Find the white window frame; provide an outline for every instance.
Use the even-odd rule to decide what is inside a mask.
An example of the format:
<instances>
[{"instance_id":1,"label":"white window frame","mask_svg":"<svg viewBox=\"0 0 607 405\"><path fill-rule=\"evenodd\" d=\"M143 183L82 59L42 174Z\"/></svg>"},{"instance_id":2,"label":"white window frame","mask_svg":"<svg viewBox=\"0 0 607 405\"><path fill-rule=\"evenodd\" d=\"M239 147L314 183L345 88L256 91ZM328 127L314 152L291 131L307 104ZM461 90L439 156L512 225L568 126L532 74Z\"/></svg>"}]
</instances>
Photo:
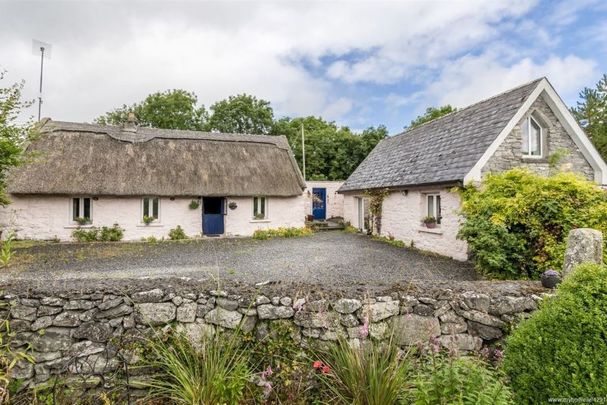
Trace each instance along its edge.
<instances>
[{"instance_id":1,"label":"white window frame","mask_svg":"<svg viewBox=\"0 0 607 405\"><path fill-rule=\"evenodd\" d=\"M70 215L69 219L71 224L79 224L75 219L77 217L84 217L84 200L89 198L89 223L92 223L93 219L93 198L85 196L75 196L70 198L69 202L70 206L69 211ZM77 215L74 215L74 200L79 198L79 211Z\"/></svg>"},{"instance_id":2,"label":"white window frame","mask_svg":"<svg viewBox=\"0 0 607 405\"><path fill-rule=\"evenodd\" d=\"M424 213L425 211L424 217L429 216L433 216L436 220L436 224L439 225L441 224L443 216L442 215L442 198L439 192L429 193L424 194ZM433 200L433 208L431 213L429 203L431 196ZM439 204L437 204L437 199L438 197Z\"/></svg>"},{"instance_id":3,"label":"white window frame","mask_svg":"<svg viewBox=\"0 0 607 405\"><path fill-rule=\"evenodd\" d=\"M151 196L141 197L141 209L140 222L144 224L143 218L145 215L145 208L144 210L145 203L145 199L149 199L151 204L152 204L152 215L153 213L153 199L157 199L158 201L158 208L157 217L151 222L154 223L160 223L161 213L161 198L159 197Z\"/></svg>"},{"instance_id":4,"label":"white window frame","mask_svg":"<svg viewBox=\"0 0 607 405\"><path fill-rule=\"evenodd\" d=\"M253 220L258 220L262 221L264 220L268 220L269 216L268 208L269 206L268 201L268 197L264 196L254 196L253 199L253 214L252 216ZM256 212L256 200L259 201L259 199L263 199L263 211L264 217L262 218L256 218L258 212Z\"/></svg>"},{"instance_id":5,"label":"white window frame","mask_svg":"<svg viewBox=\"0 0 607 405\"><path fill-rule=\"evenodd\" d=\"M527 128L527 139L528 151L526 152L522 150L523 157L531 159L541 159L543 156L544 131L543 127L538 120L534 118L530 115L525 121L525 124ZM536 124L539 129L539 140L538 144L539 148L539 154L535 155L531 153L531 123L532 121ZM522 136L525 136L524 131L523 132Z\"/></svg>"}]
</instances>

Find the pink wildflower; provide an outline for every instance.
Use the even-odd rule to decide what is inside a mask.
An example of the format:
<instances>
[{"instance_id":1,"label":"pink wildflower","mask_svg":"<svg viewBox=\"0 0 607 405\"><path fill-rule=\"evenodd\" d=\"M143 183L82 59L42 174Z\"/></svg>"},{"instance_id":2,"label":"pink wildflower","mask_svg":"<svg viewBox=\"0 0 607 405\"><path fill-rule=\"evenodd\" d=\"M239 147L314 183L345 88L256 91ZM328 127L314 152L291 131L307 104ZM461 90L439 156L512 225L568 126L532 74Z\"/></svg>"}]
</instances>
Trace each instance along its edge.
<instances>
[{"instance_id":1,"label":"pink wildflower","mask_svg":"<svg viewBox=\"0 0 607 405\"><path fill-rule=\"evenodd\" d=\"M369 320L368 316L365 316L363 325L360 328L360 335L362 338L366 338L369 334Z\"/></svg>"}]
</instances>

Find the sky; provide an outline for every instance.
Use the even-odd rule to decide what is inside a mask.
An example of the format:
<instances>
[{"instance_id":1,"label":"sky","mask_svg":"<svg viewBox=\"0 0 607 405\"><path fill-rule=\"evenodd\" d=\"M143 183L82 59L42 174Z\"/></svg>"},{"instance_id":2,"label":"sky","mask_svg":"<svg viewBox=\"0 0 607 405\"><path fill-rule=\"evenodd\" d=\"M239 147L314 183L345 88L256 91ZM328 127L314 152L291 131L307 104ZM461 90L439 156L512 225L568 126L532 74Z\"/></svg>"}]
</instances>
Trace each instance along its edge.
<instances>
[{"instance_id":1,"label":"sky","mask_svg":"<svg viewBox=\"0 0 607 405\"><path fill-rule=\"evenodd\" d=\"M87 1L0 1L0 70L7 71L2 87L25 79L24 95L28 100L38 96L40 57L32 48L33 38L52 44L50 58L45 60L42 115L56 120L89 122L111 109L140 101L153 92L179 88L194 92L205 106L232 95L248 93L271 102L276 117L317 115L357 131L371 126L384 125L394 135L428 107L449 104L460 108L545 75L568 105L574 106L583 87L593 87L607 69L607 0L417 1L245 1L201 2ZM37 116L37 106L28 113Z\"/></svg>"}]
</instances>

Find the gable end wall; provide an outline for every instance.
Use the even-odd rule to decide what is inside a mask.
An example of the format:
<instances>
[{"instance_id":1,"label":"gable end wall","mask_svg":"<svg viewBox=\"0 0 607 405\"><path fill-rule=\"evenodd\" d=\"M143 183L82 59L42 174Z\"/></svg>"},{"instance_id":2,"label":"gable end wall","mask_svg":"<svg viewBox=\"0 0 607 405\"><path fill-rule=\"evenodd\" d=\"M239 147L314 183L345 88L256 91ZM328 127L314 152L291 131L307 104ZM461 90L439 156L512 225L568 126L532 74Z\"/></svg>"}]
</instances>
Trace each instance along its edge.
<instances>
[{"instance_id":1,"label":"gable end wall","mask_svg":"<svg viewBox=\"0 0 607 405\"><path fill-rule=\"evenodd\" d=\"M482 174L503 172L516 167L524 167L542 175L550 175L550 168L547 158L561 148L569 151L568 155L561 159L556 167L579 173L590 180L594 180L594 171L588 162L543 98L539 97L533 104L522 120L518 123L482 169ZM542 126L547 126L548 136L544 140L544 151L542 159L524 159L521 152L522 144L522 125L534 110L541 120L548 121Z\"/></svg>"}]
</instances>

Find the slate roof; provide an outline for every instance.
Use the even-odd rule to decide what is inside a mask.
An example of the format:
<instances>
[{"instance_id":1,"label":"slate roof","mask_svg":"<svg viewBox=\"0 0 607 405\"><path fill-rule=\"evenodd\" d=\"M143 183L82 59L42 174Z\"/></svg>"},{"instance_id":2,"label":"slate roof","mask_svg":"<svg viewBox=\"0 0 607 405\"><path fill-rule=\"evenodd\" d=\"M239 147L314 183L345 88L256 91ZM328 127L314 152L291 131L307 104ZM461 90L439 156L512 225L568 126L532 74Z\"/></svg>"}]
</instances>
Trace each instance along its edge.
<instances>
[{"instance_id":1,"label":"slate roof","mask_svg":"<svg viewBox=\"0 0 607 405\"><path fill-rule=\"evenodd\" d=\"M344 183L339 192L392 187L461 182L491 144L519 109L543 78L531 82L505 92L396 135L382 140Z\"/></svg>"}]
</instances>

